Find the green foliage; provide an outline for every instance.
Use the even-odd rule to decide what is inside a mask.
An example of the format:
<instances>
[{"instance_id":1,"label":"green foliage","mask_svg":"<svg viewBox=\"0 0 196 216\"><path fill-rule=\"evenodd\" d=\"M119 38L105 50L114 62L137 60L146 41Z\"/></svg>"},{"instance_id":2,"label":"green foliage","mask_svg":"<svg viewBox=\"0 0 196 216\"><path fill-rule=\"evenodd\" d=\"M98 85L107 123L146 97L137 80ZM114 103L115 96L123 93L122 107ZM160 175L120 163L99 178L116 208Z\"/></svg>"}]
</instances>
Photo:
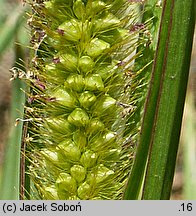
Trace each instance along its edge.
<instances>
[{"instance_id":1,"label":"green foliage","mask_svg":"<svg viewBox=\"0 0 196 216\"><path fill-rule=\"evenodd\" d=\"M24 92L21 91L21 88L25 89L24 83L20 80L19 79L12 81L14 82L12 88L13 88L12 97L12 103L11 118L11 122L12 128L11 126L10 135L8 141L8 145L6 148L5 156L5 160L3 165L2 174L1 191L0 198L6 200L19 199L20 191L20 163L21 151L22 129L22 123L19 123L19 125L15 126L15 120L18 118L23 118L23 114L24 106L25 99ZM20 110L21 113L18 113L17 110Z\"/></svg>"},{"instance_id":2,"label":"green foliage","mask_svg":"<svg viewBox=\"0 0 196 216\"><path fill-rule=\"evenodd\" d=\"M145 44L140 44L137 52L140 53L140 57L136 59L135 63L135 68L143 68L142 75L145 74L145 78L142 76L139 77L141 84L143 80L145 82L142 86L144 93L149 89L149 83L146 83L146 80L150 81L152 68L153 64L152 63L152 59L154 59L154 55L157 47L157 43L159 30L160 20L162 9L162 4L157 4L157 0L148 0L145 4L143 10L144 11L142 19L143 23L147 22L149 26L148 34L150 35L149 41ZM146 142L146 137L142 145L138 137L138 142L139 144L137 149L136 156L134 161L134 165L132 168L130 178L127 185L126 189L124 193L124 199L138 199L142 188L143 179L147 161L148 156L149 148L148 142ZM144 114L143 107L144 100L147 100L144 97L139 100L138 106ZM134 113L134 119L138 119L138 121L141 121L141 115L137 115L137 113ZM149 121L149 127L146 128L146 132L150 128L151 124ZM147 95L147 93L144 94Z\"/></svg>"},{"instance_id":3,"label":"green foliage","mask_svg":"<svg viewBox=\"0 0 196 216\"><path fill-rule=\"evenodd\" d=\"M169 199L172 185L178 147L183 111L186 92L188 79L190 62L195 21L195 16L194 11L195 5L195 1L188 0L176 2L168 0L164 2L164 7L161 24L160 37L155 60L154 73L154 86L151 84L151 91L154 91L153 96L154 98L157 92L156 108L151 141L151 151L150 153L143 195L144 199ZM166 51L163 47L167 47ZM188 37L190 40L186 41Z\"/></svg>"},{"instance_id":4,"label":"green foliage","mask_svg":"<svg viewBox=\"0 0 196 216\"><path fill-rule=\"evenodd\" d=\"M136 199L135 193L133 191L138 190L141 179L139 183L137 176L143 176L149 150L150 150L148 159L147 170L145 178L143 193L143 199L169 199L172 185L178 147L182 117L185 96L189 69L193 35L195 22L195 16L194 12L195 6L195 1L188 0L182 1L165 0L163 4L163 10L157 50L154 63L152 76L147 99L140 139L140 143L136 157L137 163L134 163L133 171L139 168L140 172L132 172L128 186L129 186L126 196L127 199ZM145 163L141 162L145 157Z\"/></svg>"},{"instance_id":5,"label":"green foliage","mask_svg":"<svg viewBox=\"0 0 196 216\"><path fill-rule=\"evenodd\" d=\"M137 199L140 192L148 156L148 161L143 197L145 199L168 199L170 194L177 150L186 85L187 81L193 31L195 20L195 2L190 0L180 1L165 0L159 39L158 34L161 7L158 7L158 0L147 0L144 5L124 0L69 0L65 2L60 0L54 0L28 1L33 10L28 21L32 32L32 60L28 72L24 73L18 68L16 75L26 80L30 87L30 92L27 92L28 99L25 109L26 123L22 132L26 135L23 144L21 153L22 122L18 121L18 126L14 127L15 119L23 116L25 94L21 89L26 87L18 78L13 81L12 125L3 172L1 199L38 199ZM0 18L0 55L6 49L21 25L24 8L20 13L17 8L6 20L6 12ZM155 60L151 82L145 110L139 145L133 167L132 166L138 139L141 121L141 116L154 55L158 38L159 44ZM17 58L21 58L21 49L16 49ZM0 0L0 8L5 8L5 1ZM190 187L186 187L186 193L190 192ZM150 156L148 154L150 145L151 149ZM130 170L132 171L127 185ZM186 165L187 176L190 180Z\"/></svg>"},{"instance_id":6,"label":"green foliage","mask_svg":"<svg viewBox=\"0 0 196 216\"><path fill-rule=\"evenodd\" d=\"M8 47L15 36L19 28L24 20L23 18L25 9L27 8L23 7L25 8L21 8L21 6L17 6L19 7L16 7L11 16L6 18L3 24L1 24L0 33L0 57L7 47Z\"/></svg>"},{"instance_id":7,"label":"green foliage","mask_svg":"<svg viewBox=\"0 0 196 216\"><path fill-rule=\"evenodd\" d=\"M20 191L19 193L20 183L20 165L21 149L22 127L22 123L19 123L17 127L15 125L17 118L23 118L24 107L25 99L25 94L21 89L25 90L25 84L21 80L17 78L18 74L17 71L19 71L22 66L24 62L20 62L24 57L23 48L16 45L14 47L15 56L15 60L20 64L18 66L18 70L13 70L13 75L16 79L12 80L12 90L11 109L10 124L11 126L9 131L9 135L6 147L5 155L2 170L1 183L0 187L1 191L0 195L0 199L19 199ZM26 7L22 8L19 6L15 8L10 16L4 17L2 19L0 34L0 55L2 56L5 52L5 51L11 44L15 39L16 41L16 35L20 30L24 20L23 18ZM1 9L5 6L5 2L1 1ZM18 38L22 38L24 43L24 33Z\"/></svg>"}]
</instances>

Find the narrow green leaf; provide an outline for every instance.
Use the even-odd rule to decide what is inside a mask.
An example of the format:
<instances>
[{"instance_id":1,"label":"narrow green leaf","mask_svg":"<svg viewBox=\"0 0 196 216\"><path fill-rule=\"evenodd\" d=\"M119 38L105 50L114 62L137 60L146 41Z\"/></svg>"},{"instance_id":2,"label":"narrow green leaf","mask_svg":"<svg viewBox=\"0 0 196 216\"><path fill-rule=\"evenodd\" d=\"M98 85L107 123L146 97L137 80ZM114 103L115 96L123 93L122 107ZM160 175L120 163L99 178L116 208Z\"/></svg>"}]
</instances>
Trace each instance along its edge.
<instances>
[{"instance_id":1,"label":"narrow green leaf","mask_svg":"<svg viewBox=\"0 0 196 216\"><path fill-rule=\"evenodd\" d=\"M16 33L19 27L22 23L23 21L24 12L26 8L27 7L24 7L18 6L7 19L5 23L1 26L0 33L0 56L2 55L4 51L8 46L15 36Z\"/></svg>"},{"instance_id":2,"label":"narrow green leaf","mask_svg":"<svg viewBox=\"0 0 196 216\"><path fill-rule=\"evenodd\" d=\"M178 144L184 100L186 88L191 50L193 32L195 19L194 14L194 1L189 0L176 2L168 0L170 1L164 1L163 11L159 38L158 49L156 53L156 57L154 63L152 76L145 108L139 146L138 147L135 160L125 194L124 199L137 199L141 186L149 150L150 144L152 144L150 158L148 168L148 176L145 185L144 199L165 199L169 197L172 182ZM163 173L155 173L159 171ZM164 105L162 109L162 104Z\"/></svg>"},{"instance_id":3,"label":"narrow green leaf","mask_svg":"<svg viewBox=\"0 0 196 216\"><path fill-rule=\"evenodd\" d=\"M14 200L19 199L20 191L20 166L21 150L22 128L23 126L22 121L16 121L16 119L22 119L23 117L24 110L25 96L24 89L25 91L25 85L23 81L22 81L18 78L16 78L16 79L12 81L12 90L11 113L11 122L10 135L8 140L7 145L3 167L1 187L1 190L0 199L7 200L13 199ZM16 57L17 61L23 57L22 52L22 48L17 45L16 46Z\"/></svg>"},{"instance_id":4,"label":"narrow green leaf","mask_svg":"<svg viewBox=\"0 0 196 216\"><path fill-rule=\"evenodd\" d=\"M11 111L12 119L11 125L12 125L11 131L11 135L8 141L8 145L6 151L5 162L3 168L2 182L1 199L19 199L19 192L20 166L20 146L22 134L22 123L20 123L16 126L14 125L15 123L16 118L22 118L23 116L24 93L21 90L21 86L23 89L23 83L20 82L22 81L18 79L13 81L12 94L12 102L13 106Z\"/></svg>"},{"instance_id":5,"label":"narrow green leaf","mask_svg":"<svg viewBox=\"0 0 196 216\"><path fill-rule=\"evenodd\" d=\"M145 23L150 21L151 28L150 29L150 33L152 37L152 41L149 41L150 46L147 46L143 44L140 45L138 51L142 53L142 57L135 60L135 66L139 68L144 67L144 71L148 77L147 79L149 79L150 73L152 70L152 64L149 64L152 60L154 57L155 51L157 44L159 27L160 23L160 18L162 10L162 9L161 5L157 5L157 0L147 0L144 9L144 13L143 15L142 22ZM145 142L145 137L143 143L141 137L140 143L137 149L136 155L134 163L128 183L126 189L124 193L124 199L138 199L139 194L142 186L143 178L147 161L148 154L149 148L149 142ZM145 96L144 95L143 100L145 100ZM143 108L143 106L141 106L141 111ZM150 130L150 126L148 129Z\"/></svg>"},{"instance_id":6,"label":"narrow green leaf","mask_svg":"<svg viewBox=\"0 0 196 216\"><path fill-rule=\"evenodd\" d=\"M195 22L195 16L194 12L195 2L194 0L175 1L176 0L165 0L164 3L158 47L155 59L150 89L148 97L144 121L141 139L141 143L146 142L151 144L151 148L148 163L147 172L145 180L143 195L143 199L169 199L174 173L180 133L183 110L187 84L189 69L193 35Z\"/></svg>"}]
</instances>

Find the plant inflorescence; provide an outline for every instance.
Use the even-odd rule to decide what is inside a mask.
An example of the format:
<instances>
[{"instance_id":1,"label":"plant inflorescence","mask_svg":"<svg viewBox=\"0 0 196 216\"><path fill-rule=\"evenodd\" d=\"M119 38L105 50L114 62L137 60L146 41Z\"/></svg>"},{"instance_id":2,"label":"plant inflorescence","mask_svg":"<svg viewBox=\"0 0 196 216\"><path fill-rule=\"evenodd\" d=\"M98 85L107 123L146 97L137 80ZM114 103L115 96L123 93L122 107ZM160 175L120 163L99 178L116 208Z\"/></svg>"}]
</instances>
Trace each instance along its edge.
<instances>
[{"instance_id":1,"label":"plant inflorescence","mask_svg":"<svg viewBox=\"0 0 196 216\"><path fill-rule=\"evenodd\" d=\"M30 178L30 188L29 193L33 196L44 199L121 199L132 164L137 135L139 131L139 123L146 82L146 75L141 68L136 70L134 66L135 59L142 54L136 52L138 46L142 43L148 46L149 42L149 37L145 24L139 22L140 16L136 11L137 1L117 0L58 0L40 1L29 1L33 11L28 22L31 28L32 34L31 42L33 49L33 58L30 64L30 68L26 75L30 88L26 110L26 118L29 119L26 139L27 173Z\"/></svg>"}]
</instances>

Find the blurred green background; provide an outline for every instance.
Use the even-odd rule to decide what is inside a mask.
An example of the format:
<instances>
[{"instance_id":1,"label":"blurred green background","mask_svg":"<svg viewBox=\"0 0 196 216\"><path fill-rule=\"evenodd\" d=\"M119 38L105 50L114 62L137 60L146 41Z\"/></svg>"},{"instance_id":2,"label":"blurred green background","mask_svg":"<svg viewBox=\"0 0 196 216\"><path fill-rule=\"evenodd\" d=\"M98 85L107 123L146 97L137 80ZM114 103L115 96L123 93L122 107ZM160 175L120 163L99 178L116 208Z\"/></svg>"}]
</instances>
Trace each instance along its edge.
<instances>
[{"instance_id":1,"label":"blurred green background","mask_svg":"<svg viewBox=\"0 0 196 216\"><path fill-rule=\"evenodd\" d=\"M12 110L15 109L17 114L22 115L17 107L21 104L13 104L12 95L13 97L13 92L17 91L10 80L11 76L11 72L9 70L14 66L16 62L22 62L19 58L23 58L24 63L28 63L28 51L29 31L26 25L27 16L25 13L28 9L24 7L24 3L20 0L0 0L0 117L1 115L0 122L0 183L2 178L5 155L7 154L8 139L13 131L15 119L12 119L11 114ZM172 195L171 199L196 199L196 168L195 170L196 162L196 34L195 37L193 47L192 57L186 103L184 114L181 136L180 146L178 154L176 169L173 185ZM21 103L16 97L13 103Z\"/></svg>"}]
</instances>

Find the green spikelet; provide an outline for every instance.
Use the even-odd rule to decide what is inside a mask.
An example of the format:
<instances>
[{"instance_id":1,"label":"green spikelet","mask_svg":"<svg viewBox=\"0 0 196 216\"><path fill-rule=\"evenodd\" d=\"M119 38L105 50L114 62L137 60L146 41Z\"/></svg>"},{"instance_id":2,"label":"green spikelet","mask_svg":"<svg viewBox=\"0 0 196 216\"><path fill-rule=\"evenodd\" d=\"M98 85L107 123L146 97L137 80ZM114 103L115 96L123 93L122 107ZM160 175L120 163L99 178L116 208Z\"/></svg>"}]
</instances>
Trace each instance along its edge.
<instances>
[{"instance_id":1,"label":"green spikelet","mask_svg":"<svg viewBox=\"0 0 196 216\"><path fill-rule=\"evenodd\" d=\"M29 142L27 146L27 156L30 164L28 172L34 189L39 199L121 199L130 169L132 164L135 140L138 130L138 122L134 120L134 115L140 115L140 110L137 106L138 102L142 100L144 94L140 88L145 84L144 80L145 74L141 74L142 70L134 71L133 64L135 58L134 53L139 43L145 43L145 25L137 25L132 3L126 0L52 0L31 2L33 13L29 21L32 30L33 36L31 41L35 50L34 57L30 66L30 79L31 91L28 97L28 107L26 111L28 118L34 119L28 123ZM144 36L142 40L138 39L139 33Z\"/></svg>"}]
</instances>

